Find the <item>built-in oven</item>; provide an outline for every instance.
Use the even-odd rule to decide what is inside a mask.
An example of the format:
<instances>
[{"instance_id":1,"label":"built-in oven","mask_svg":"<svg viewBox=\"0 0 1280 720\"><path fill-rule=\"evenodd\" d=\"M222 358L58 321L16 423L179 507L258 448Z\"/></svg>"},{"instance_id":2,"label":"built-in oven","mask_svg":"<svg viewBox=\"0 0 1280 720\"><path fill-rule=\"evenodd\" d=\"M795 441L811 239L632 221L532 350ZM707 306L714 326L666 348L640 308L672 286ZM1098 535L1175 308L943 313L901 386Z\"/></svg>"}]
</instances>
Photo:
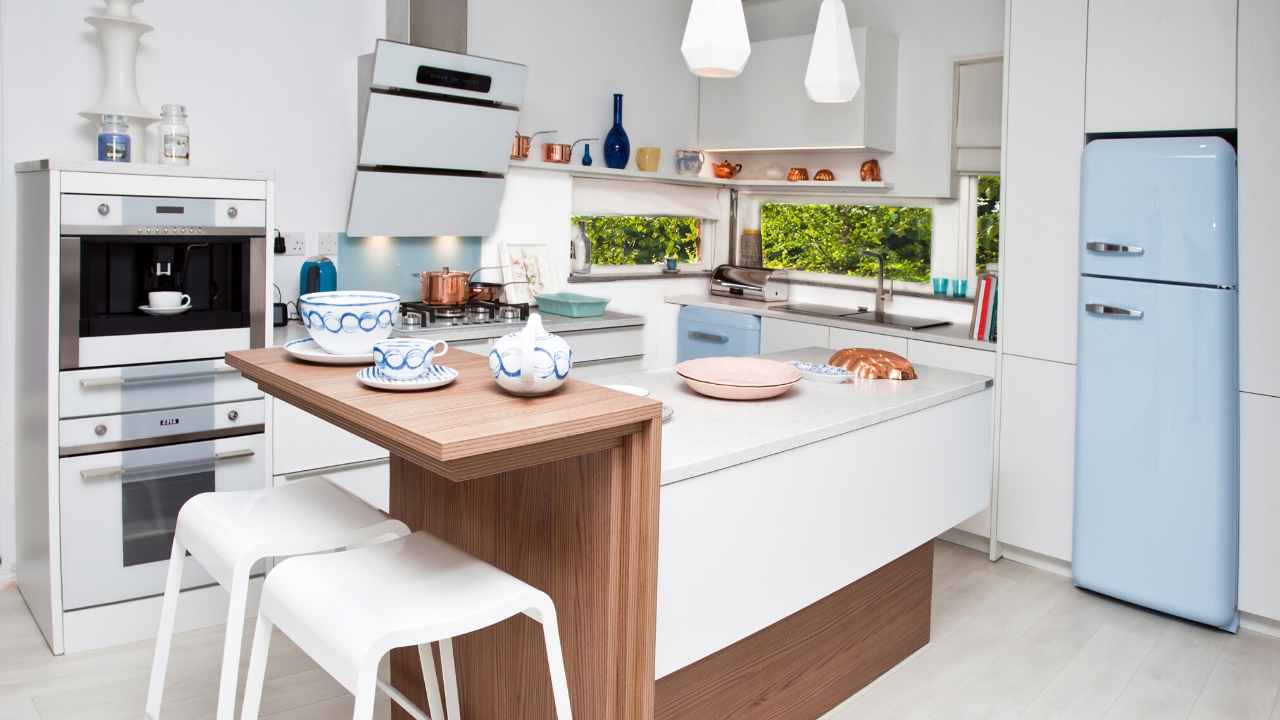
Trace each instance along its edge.
<instances>
[{"instance_id":1,"label":"built-in oven","mask_svg":"<svg viewBox=\"0 0 1280 720\"><path fill-rule=\"evenodd\" d=\"M265 346L267 289L266 204L260 200L63 194L61 199L59 367L71 369L220 357L227 351Z\"/></svg>"},{"instance_id":2,"label":"built-in oven","mask_svg":"<svg viewBox=\"0 0 1280 720\"><path fill-rule=\"evenodd\" d=\"M59 378L59 495L64 607L72 610L162 594L178 512L189 498L208 491L263 489L270 478L265 435L265 398L260 388L218 359L62 371ZM184 569L184 589L213 583L213 579L194 563Z\"/></svg>"}]
</instances>

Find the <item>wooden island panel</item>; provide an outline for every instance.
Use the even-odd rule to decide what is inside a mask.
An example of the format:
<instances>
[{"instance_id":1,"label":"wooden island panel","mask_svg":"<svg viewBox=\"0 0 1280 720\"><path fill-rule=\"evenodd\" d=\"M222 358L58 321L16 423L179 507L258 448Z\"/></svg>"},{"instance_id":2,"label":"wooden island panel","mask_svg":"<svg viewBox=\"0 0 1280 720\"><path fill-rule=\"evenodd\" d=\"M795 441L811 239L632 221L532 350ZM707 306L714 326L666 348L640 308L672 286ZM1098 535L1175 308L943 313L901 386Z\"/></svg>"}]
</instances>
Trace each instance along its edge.
<instances>
[{"instance_id":1,"label":"wooden island panel","mask_svg":"<svg viewBox=\"0 0 1280 720\"><path fill-rule=\"evenodd\" d=\"M661 442L660 403L571 380L558 392L542 398L516 398L494 386L484 358L456 350L446 359L461 375L451 386L432 392L400 394L366 389L355 380L355 368L308 365L289 359L282 349L228 353L227 362L274 396L383 447L391 452L391 514L414 529L430 532L547 592L555 603L575 717L611 720L646 720L653 717L658 515ZM540 625L521 616L454 640L462 710L468 718L553 718L554 711ZM416 649L392 654L392 683L425 708L426 700ZM395 718L409 717L397 708Z\"/></svg>"}]
</instances>

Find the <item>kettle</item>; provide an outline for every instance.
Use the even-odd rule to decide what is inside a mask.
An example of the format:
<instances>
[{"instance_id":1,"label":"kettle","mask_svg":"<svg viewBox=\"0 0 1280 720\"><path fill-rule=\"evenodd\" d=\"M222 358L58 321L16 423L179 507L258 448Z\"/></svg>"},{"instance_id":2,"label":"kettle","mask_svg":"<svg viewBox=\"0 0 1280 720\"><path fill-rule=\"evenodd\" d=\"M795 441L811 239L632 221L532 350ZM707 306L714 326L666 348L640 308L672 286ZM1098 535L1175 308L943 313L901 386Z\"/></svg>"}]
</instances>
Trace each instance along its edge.
<instances>
[{"instance_id":1,"label":"kettle","mask_svg":"<svg viewBox=\"0 0 1280 720\"><path fill-rule=\"evenodd\" d=\"M546 332L539 314L532 313L524 329L499 338L495 341L489 355L489 367L496 382L503 390L519 396L534 396L546 394L554 391L564 384L572 366L572 351L569 345L563 338Z\"/></svg>"},{"instance_id":2,"label":"kettle","mask_svg":"<svg viewBox=\"0 0 1280 720\"><path fill-rule=\"evenodd\" d=\"M299 281L299 296L317 292L331 292L337 290L337 275L336 268L331 259L325 256L315 256L305 260L301 267Z\"/></svg>"}]
</instances>

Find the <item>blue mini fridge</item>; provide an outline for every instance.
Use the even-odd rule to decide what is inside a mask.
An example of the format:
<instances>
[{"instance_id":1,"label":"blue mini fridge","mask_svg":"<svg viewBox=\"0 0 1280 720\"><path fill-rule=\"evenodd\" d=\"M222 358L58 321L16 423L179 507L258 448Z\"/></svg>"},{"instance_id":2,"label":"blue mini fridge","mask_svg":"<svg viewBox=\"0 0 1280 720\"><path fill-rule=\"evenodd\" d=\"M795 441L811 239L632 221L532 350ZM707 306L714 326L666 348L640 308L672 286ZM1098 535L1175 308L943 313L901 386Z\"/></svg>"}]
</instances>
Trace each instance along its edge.
<instances>
[{"instance_id":1,"label":"blue mini fridge","mask_svg":"<svg viewBox=\"0 0 1280 720\"><path fill-rule=\"evenodd\" d=\"M1239 550L1239 444L1236 154L1229 144L1216 136L1095 140L1084 153L1082 195L1073 575L1078 586L1163 612L1234 631L1236 627Z\"/></svg>"}]
</instances>

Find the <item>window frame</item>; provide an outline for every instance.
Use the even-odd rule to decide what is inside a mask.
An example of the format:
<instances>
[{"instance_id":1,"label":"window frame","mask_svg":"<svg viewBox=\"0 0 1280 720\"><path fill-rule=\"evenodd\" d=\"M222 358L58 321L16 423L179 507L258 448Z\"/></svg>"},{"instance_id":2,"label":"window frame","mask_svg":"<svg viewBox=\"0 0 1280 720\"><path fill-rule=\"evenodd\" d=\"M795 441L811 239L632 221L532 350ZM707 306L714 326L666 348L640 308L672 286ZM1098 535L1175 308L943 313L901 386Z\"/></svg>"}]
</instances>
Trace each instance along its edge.
<instances>
[{"instance_id":1,"label":"window frame","mask_svg":"<svg viewBox=\"0 0 1280 720\"><path fill-rule=\"evenodd\" d=\"M679 272L703 272L715 267L710 262L708 256L712 250L709 246L708 235L714 235L722 223L715 219L694 218L700 220L699 261L695 263L680 262L677 266ZM595 276L622 275L631 276L653 274L671 274L665 272L665 262L659 261L654 263L626 265L606 265L593 262L590 272L586 275ZM653 214L651 215L636 215L631 217L672 217L664 214ZM573 215L569 221L571 241L574 228ZM578 217L616 217L608 215L579 215Z\"/></svg>"}]
</instances>

